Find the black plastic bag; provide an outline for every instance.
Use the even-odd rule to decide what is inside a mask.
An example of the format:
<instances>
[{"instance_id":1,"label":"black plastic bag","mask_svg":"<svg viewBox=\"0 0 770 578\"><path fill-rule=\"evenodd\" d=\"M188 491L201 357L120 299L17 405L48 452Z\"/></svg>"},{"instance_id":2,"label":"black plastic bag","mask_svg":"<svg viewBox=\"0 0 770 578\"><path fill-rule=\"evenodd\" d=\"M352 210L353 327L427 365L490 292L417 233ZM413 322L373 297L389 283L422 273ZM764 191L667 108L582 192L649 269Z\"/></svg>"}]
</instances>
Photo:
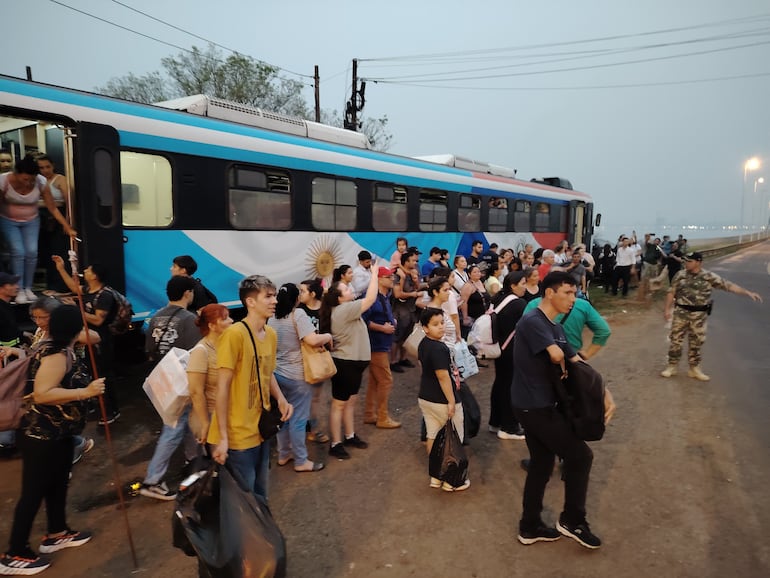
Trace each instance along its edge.
<instances>
[{"instance_id":1,"label":"black plastic bag","mask_svg":"<svg viewBox=\"0 0 770 578\"><path fill-rule=\"evenodd\" d=\"M265 501L251 492L242 488L228 469L214 463L200 479L178 494L172 527L174 545L190 555L190 551L199 558L201 568L207 570L211 578L284 577L286 570L286 547L283 535L275 522Z\"/></svg>"},{"instance_id":2,"label":"black plastic bag","mask_svg":"<svg viewBox=\"0 0 770 578\"><path fill-rule=\"evenodd\" d=\"M438 432L429 456L429 475L453 486L458 487L464 484L468 477L468 459L458 434L450 418L443 428Z\"/></svg>"},{"instance_id":3,"label":"black plastic bag","mask_svg":"<svg viewBox=\"0 0 770 578\"><path fill-rule=\"evenodd\" d=\"M481 409L476 399L467 383L462 380L458 393L463 408L464 418L464 433L465 441L478 435L481 424Z\"/></svg>"}]
</instances>

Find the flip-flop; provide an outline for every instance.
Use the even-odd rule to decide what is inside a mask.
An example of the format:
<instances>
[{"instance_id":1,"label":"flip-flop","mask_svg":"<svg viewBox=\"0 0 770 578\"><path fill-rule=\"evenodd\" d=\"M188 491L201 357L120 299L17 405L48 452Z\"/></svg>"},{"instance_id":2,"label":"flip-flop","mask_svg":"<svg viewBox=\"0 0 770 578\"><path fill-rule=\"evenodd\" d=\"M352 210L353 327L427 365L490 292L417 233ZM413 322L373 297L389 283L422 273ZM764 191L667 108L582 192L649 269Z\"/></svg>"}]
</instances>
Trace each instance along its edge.
<instances>
[{"instance_id":1,"label":"flip-flop","mask_svg":"<svg viewBox=\"0 0 770 578\"><path fill-rule=\"evenodd\" d=\"M277 465L282 467L286 465L291 461L294 459L292 455L284 460L278 459L277 461Z\"/></svg>"},{"instance_id":2,"label":"flip-flop","mask_svg":"<svg viewBox=\"0 0 770 578\"><path fill-rule=\"evenodd\" d=\"M294 471L298 473L313 472L317 472L322 470L326 467L323 463L317 462L312 462L313 464L312 469L300 469L294 468Z\"/></svg>"}]
</instances>

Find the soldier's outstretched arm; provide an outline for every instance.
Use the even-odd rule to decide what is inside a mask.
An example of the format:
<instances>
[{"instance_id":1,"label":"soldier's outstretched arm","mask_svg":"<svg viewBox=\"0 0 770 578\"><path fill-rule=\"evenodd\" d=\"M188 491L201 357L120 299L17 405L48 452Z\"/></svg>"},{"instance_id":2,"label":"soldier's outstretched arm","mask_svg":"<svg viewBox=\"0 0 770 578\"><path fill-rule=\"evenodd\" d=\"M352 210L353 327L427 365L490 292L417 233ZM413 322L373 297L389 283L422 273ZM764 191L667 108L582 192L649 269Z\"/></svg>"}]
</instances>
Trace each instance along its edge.
<instances>
[{"instance_id":1,"label":"soldier's outstretched arm","mask_svg":"<svg viewBox=\"0 0 770 578\"><path fill-rule=\"evenodd\" d=\"M732 282L728 282L727 287L729 292L750 297L753 301L762 303L763 301L762 297L758 293L750 291Z\"/></svg>"}]
</instances>

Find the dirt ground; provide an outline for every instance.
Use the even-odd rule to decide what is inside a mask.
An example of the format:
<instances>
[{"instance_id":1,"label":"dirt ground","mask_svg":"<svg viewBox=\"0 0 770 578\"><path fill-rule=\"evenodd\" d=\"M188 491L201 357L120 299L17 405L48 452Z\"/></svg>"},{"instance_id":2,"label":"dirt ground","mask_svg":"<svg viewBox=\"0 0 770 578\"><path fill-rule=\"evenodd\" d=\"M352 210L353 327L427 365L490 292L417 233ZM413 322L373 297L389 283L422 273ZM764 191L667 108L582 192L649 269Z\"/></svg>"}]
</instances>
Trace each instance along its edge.
<instances>
[{"instance_id":1,"label":"dirt ground","mask_svg":"<svg viewBox=\"0 0 770 578\"><path fill-rule=\"evenodd\" d=\"M288 575L294 577L420 577L611 576L636 577L770 576L770 550L765 539L768 521L757 515L750 496L767 492L766 487L750 486L737 467L731 419L725 416L725 400L718 390L685 378L663 380L657 376L664 362L665 338L660 299L648 307L636 305L631 299L609 308L613 334L608 345L594 361L615 395L618 410L603 441L592 444L595 456L588 499L589 522L605 544L599 551L588 551L569 539L525 547L515 541L525 474L518 463L528 455L524 441L502 441L485 431L493 365L469 381L482 407L483 431L470 443L470 490L454 494L429 489L425 450L419 439L420 416L416 399L418 369L397 375L391 404L394 416L405 424L399 430L384 430L360 424L358 434L371 444L368 450L354 450L350 461L329 461L324 447L310 443L311 458L327 462L324 472L297 475L292 469L272 466L270 504L288 544ZM115 489L104 437L91 424L87 431L97 439L96 448L75 468L69 500L70 525L94 531L94 540L84 547L55 553L49 574L60 578L144 575L158 577L196 576L195 562L171 546L170 518L173 505L138 496L129 497L128 516L138 559L138 569L132 563L121 512L116 508ZM136 383L123 383L123 416L113 429L123 486L142 478L161 424ZM20 460L0 461L0 539L6 540L19 487ZM545 521L556 522L564 489L555 475L546 493ZM33 534L33 547L45 528L42 512ZM761 453L764 442L744 439Z\"/></svg>"}]
</instances>

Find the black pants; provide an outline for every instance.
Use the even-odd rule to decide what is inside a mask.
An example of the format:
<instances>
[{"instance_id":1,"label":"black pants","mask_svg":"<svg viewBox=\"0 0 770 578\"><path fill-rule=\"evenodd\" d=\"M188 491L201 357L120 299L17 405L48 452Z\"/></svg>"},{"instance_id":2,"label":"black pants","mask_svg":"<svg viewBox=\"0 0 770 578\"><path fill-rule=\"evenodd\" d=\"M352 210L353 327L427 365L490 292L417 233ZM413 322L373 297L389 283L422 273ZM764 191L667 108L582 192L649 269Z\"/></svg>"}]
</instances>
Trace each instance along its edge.
<instances>
[{"instance_id":1,"label":"black pants","mask_svg":"<svg viewBox=\"0 0 770 578\"><path fill-rule=\"evenodd\" d=\"M16 506L10 541L9 554L14 555L23 555L28 549L30 532L42 501L45 500L49 534L61 532L67 529L65 509L67 492L74 451L73 437L69 436L59 440L45 441L34 439L20 433L17 440L22 457L22 489L21 496Z\"/></svg>"},{"instance_id":2,"label":"black pants","mask_svg":"<svg viewBox=\"0 0 770 578\"><path fill-rule=\"evenodd\" d=\"M585 521L585 505L590 472L593 459L593 452L586 443L575 436L566 420L555 407L541 409L525 410L514 409L514 413L526 432L526 441L530 454L530 462L523 495L523 512L519 529L535 529L540 523L545 489L554 468L554 460L557 455L563 459L563 471L565 490L564 506L561 518L565 524L579 524Z\"/></svg>"},{"instance_id":3,"label":"black pants","mask_svg":"<svg viewBox=\"0 0 770 578\"><path fill-rule=\"evenodd\" d=\"M498 428L507 433L515 433L518 428L518 422L515 418L511 404L510 390L513 377L513 366L512 355L506 355L505 353L499 358L494 360L495 366L495 378L491 389L490 402L490 410L489 425Z\"/></svg>"},{"instance_id":4,"label":"black pants","mask_svg":"<svg viewBox=\"0 0 770 578\"><path fill-rule=\"evenodd\" d=\"M616 266L613 272L612 289L613 295L617 295L619 282L622 278L623 282L622 296L626 296L627 295L630 283L631 269L631 265L627 266Z\"/></svg>"}]
</instances>

